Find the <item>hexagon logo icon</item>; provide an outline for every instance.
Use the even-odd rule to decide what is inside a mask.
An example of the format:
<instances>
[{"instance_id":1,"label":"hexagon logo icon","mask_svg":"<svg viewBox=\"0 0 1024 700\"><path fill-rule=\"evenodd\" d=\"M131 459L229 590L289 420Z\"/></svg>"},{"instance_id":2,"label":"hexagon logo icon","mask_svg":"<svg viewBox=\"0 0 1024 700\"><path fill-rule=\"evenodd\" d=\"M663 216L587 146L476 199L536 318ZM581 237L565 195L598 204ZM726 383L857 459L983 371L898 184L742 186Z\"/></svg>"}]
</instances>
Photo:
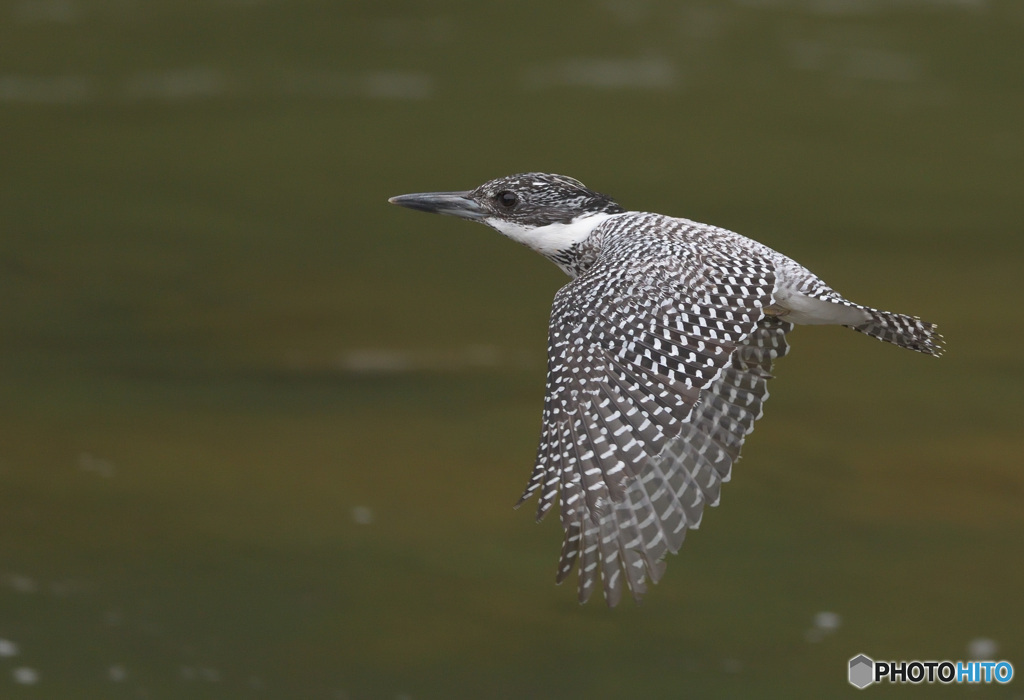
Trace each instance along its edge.
<instances>
[{"instance_id":1,"label":"hexagon logo icon","mask_svg":"<svg viewBox=\"0 0 1024 700\"><path fill-rule=\"evenodd\" d=\"M872 659L863 654L861 654L849 660L849 682L860 690L873 683L873 669L874 663Z\"/></svg>"}]
</instances>

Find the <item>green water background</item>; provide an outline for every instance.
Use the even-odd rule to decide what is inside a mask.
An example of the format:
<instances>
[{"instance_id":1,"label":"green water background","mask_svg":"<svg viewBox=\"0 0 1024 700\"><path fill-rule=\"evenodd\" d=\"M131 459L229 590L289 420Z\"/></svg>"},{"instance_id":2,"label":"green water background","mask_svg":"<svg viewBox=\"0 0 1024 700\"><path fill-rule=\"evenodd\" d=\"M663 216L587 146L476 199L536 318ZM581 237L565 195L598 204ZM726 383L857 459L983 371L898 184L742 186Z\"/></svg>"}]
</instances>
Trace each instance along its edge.
<instances>
[{"instance_id":1,"label":"green water background","mask_svg":"<svg viewBox=\"0 0 1024 700\"><path fill-rule=\"evenodd\" d=\"M846 660L861 652L878 659L963 659L972 640L988 639L1024 673L1024 462L1021 282L1024 258L1024 6L1011 0L856 0L476 2L17 0L0 6L0 641L0 697L67 698L837 697L854 691L846 682ZM573 584L552 585L561 536L556 517L535 526L530 509L511 510L531 469L542 396L547 307L564 279L555 267L481 226L389 208L386 198L403 192L470 188L489 178L527 169L569 173L630 207L684 216L744 232L800 260L854 300L937 321L950 350L938 361L837 328L799 328L732 482L641 606L576 605ZM968 696L968 687L874 687L869 693ZM814 626L821 611L841 616L833 632ZM1020 697L1021 678L984 696Z\"/></svg>"}]
</instances>

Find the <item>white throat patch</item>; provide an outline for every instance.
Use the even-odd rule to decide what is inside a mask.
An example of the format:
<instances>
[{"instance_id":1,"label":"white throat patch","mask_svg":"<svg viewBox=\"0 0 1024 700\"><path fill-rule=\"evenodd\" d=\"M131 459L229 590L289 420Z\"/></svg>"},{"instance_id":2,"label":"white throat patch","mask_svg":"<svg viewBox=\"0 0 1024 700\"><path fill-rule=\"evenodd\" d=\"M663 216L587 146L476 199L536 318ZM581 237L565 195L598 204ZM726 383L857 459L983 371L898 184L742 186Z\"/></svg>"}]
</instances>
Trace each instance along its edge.
<instances>
[{"instance_id":1,"label":"white throat patch","mask_svg":"<svg viewBox=\"0 0 1024 700\"><path fill-rule=\"evenodd\" d=\"M554 223L539 227L529 227L514 223L500 220L486 220L485 223L507 237L528 247L546 256L551 257L586 239L599 225L616 214L596 213L578 217L569 223Z\"/></svg>"}]
</instances>

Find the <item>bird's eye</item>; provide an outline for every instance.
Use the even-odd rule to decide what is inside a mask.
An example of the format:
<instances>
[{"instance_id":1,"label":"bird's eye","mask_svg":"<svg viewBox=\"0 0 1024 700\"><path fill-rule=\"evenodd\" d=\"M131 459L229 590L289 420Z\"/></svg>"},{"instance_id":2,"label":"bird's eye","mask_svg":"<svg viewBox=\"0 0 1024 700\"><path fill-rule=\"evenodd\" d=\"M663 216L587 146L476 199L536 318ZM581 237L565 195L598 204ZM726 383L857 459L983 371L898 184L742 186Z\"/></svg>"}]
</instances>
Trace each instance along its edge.
<instances>
[{"instance_id":1,"label":"bird's eye","mask_svg":"<svg viewBox=\"0 0 1024 700\"><path fill-rule=\"evenodd\" d=\"M495 198L499 204L506 208L512 208L518 203L519 199L517 195L513 192L506 190L497 194Z\"/></svg>"}]
</instances>

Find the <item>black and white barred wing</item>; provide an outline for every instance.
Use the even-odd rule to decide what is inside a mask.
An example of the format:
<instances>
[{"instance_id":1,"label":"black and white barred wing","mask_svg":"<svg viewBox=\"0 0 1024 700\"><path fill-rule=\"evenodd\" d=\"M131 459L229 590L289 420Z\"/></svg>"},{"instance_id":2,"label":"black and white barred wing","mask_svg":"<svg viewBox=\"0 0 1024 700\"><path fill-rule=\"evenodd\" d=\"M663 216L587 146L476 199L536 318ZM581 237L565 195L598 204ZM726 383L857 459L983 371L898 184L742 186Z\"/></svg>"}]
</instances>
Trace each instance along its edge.
<instances>
[{"instance_id":1,"label":"black and white barred wing","mask_svg":"<svg viewBox=\"0 0 1024 700\"><path fill-rule=\"evenodd\" d=\"M677 551L688 529L698 527L705 503L716 504L721 482L727 479L743 440L760 414L772 360L786 351L784 336L791 326L763 316L763 309L770 305L774 276L769 265L756 259L700 259L688 264L673 256L637 269L617 269L613 259L603 261L562 289L555 297L549 331L549 366L542 432L535 469L520 503L539 489L538 520L544 516L561 492L561 521L566 533L556 578L559 583L579 564L578 600L588 600L600 575L608 605L618 604L625 584L637 599L646 591L646 577L656 582L664 571L664 554Z\"/></svg>"}]
</instances>

